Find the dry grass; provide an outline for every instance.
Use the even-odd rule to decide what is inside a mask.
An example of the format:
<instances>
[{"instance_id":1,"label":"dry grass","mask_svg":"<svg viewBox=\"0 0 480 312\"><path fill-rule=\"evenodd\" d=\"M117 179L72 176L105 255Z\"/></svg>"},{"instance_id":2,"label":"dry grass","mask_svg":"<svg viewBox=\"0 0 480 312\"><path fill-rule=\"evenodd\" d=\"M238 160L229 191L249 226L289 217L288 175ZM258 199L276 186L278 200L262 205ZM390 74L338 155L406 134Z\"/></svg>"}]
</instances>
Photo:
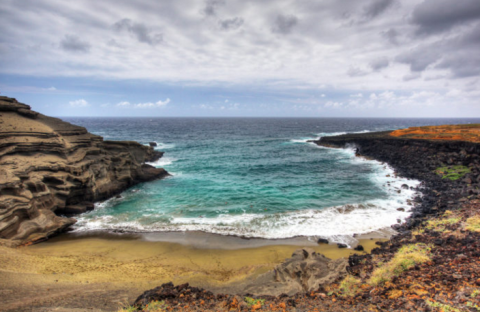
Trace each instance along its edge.
<instances>
[{"instance_id":1,"label":"dry grass","mask_svg":"<svg viewBox=\"0 0 480 312\"><path fill-rule=\"evenodd\" d=\"M469 217L466 221L466 224L465 229L469 231L476 232L480 232L480 216L475 216L470 218Z\"/></svg>"},{"instance_id":2,"label":"dry grass","mask_svg":"<svg viewBox=\"0 0 480 312\"><path fill-rule=\"evenodd\" d=\"M420 244L414 244L403 246L389 262L378 268L373 272L371 277L368 282L370 285L375 286L391 280L394 276L398 276L403 272L412 268L416 265L430 260L430 253L431 247L428 245L418 243Z\"/></svg>"}]
</instances>

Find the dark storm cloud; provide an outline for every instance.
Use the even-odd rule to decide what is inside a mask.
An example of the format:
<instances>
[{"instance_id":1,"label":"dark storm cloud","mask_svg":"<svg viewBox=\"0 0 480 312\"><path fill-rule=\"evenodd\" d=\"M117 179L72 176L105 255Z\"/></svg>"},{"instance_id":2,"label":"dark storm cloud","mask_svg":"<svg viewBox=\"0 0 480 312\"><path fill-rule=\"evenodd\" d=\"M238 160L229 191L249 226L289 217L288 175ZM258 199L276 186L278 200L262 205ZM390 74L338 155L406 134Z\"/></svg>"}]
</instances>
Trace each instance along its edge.
<instances>
[{"instance_id":1,"label":"dark storm cloud","mask_svg":"<svg viewBox=\"0 0 480 312\"><path fill-rule=\"evenodd\" d=\"M426 45L415 48L405 52L396 57L395 61L409 65L412 72L419 72L423 71L430 65L436 62L441 56L443 52L438 48L443 44L439 43L430 45Z\"/></svg>"},{"instance_id":2,"label":"dark storm cloud","mask_svg":"<svg viewBox=\"0 0 480 312\"><path fill-rule=\"evenodd\" d=\"M388 59L386 58L380 58L375 60L374 60L370 62L370 66L373 70L378 71L384 68L388 67L389 63Z\"/></svg>"},{"instance_id":3,"label":"dark storm cloud","mask_svg":"<svg viewBox=\"0 0 480 312\"><path fill-rule=\"evenodd\" d=\"M272 27L272 32L282 34L286 34L290 33L293 28L298 24L298 19L296 16L292 15L283 15L281 14L276 17L273 28Z\"/></svg>"},{"instance_id":4,"label":"dark storm cloud","mask_svg":"<svg viewBox=\"0 0 480 312\"><path fill-rule=\"evenodd\" d=\"M480 22L468 31L462 34L449 39L442 39L432 43L426 43L397 56L396 61L402 63L409 65L412 72L421 72L430 67L438 69L444 69L449 70L454 78L460 78L476 76L480 75L480 57L478 51L480 51Z\"/></svg>"},{"instance_id":5,"label":"dark storm cloud","mask_svg":"<svg viewBox=\"0 0 480 312\"><path fill-rule=\"evenodd\" d=\"M147 43L151 45L154 45L163 41L163 35L158 33L151 35L151 31L142 23L135 23L128 19L122 19L113 25L114 29L118 31L124 30L134 34L139 42Z\"/></svg>"},{"instance_id":6,"label":"dark storm cloud","mask_svg":"<svg viewBox=\"0 0 480 312\"><path fill-rule=\"evenodd\" d=\"M69 35L67 34L60 42L60 44L61 48L67 51L74 52L78 52L85 53L89 51L91 46L88 42L82 40L77 36L73 35Z\"/></svg>"},{"instance_id":7,"label":"dark storm cloud","mask_svg":"<svg viewBox=\"0 0 480 312\"><path fill-rule=\"evenodd\" d=\"M477 76L480 74L480 57L478 54L474 54L462 52L447 57L441 61L437 66L437 68L448 69L452 72L453 76L457 78L461 78Z\"/></svg>"},{"instance_id":8,"label":"dark storm cloud","mask_svg":"<svg viewBox=\"0 0 480 312\"><path fill-rule=\"evenodd\" d=\"M237 29L243 25L244 21L242 18L236 17L235 18L227 19L218 22L222 30L233 30Z\"/></svg>"},{"instance_id":9,"label":"dark storm cloud","mask_svg":"<svg viewBox=\"0 0 480 312\"><path fill-rule=\"evenodd\" d=\"M430 34L437 33L451 29L453 26L471 21L476 19L480 19L480 0L425 0L424 2L416 6L412 14L412 22L419 27L417 29L417 34Z\"/></svg>"},{"instance_id":10,"label":"dark storm cloud","mask_svg":"<svg viewBox=\"0 0 480 312\"><path fill-rule=\"evenodd\" d=\"M376 0L364 7L363 13L366 18L368 19L372 19L376 17L386 11L394 2L394 0Z\"/></svg>"}]
</instances>

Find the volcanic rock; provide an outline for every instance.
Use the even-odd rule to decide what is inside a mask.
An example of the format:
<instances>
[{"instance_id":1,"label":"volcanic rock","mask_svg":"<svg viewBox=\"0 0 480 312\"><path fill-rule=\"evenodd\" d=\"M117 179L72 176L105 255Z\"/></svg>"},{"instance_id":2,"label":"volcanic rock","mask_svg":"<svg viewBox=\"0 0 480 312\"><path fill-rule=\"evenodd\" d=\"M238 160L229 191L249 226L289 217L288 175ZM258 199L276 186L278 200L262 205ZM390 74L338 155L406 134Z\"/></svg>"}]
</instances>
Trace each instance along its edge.
<instances>
[{"instance_id":1,"label":"volcanic rock","mask_svg":"<svg viewBox=\"0 0 480 312\"><path fill-rule=\"evenodd\" d=\"M281 294L293 295L300 292L309 292L317 289L321 286L330 284L340 278L346 276L346 267L348 263L347 259L343 258L332 260L321 254L316 253L313 249L307 248L295 250L291 258L286 260L272 271L270 271L260 276L248 286L244 289L246 293L257 295L270 295L277 296Z\"/></svg>"},{"instance_id":2,"label":"volcanic rock","mask_svg":"<svg viewBox=\"0 0 480 312\"><path fill-rule=\"evenodd\" d=\"M329 241L328 240L323 238L319 238L317 241L318 244L329 244Z\"/></svg>"},{"instance_id":3,"label":"volcanic rock","mask_svg":"<svg viewBox=\"0 0 480 312\"><path fill-rule=\"evenodd\" d=\"M102 137L91 134L84 128L32 111L29 106L18 102L15 99L1 96L0 101L0 244L15 246L45 239L54 234L64 230L76 222L73 218L60 217L63 215L73 215L93 209L93 203L116 195L134 184L164 177L169 174L163 169L153 167L143 163L159 159L164 154L136 142L124 141L104 141Z\"/></svg>"}]
</instances>

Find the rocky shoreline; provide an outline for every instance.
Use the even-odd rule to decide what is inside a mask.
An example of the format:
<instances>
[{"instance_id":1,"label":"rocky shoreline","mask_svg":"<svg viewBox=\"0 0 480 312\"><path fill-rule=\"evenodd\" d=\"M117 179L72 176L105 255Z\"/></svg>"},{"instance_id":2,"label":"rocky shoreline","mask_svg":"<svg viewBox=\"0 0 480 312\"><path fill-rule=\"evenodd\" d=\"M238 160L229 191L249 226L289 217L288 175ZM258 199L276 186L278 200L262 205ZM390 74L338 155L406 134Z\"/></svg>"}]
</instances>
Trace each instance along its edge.
<instances>
[{"instance_id":1,"label":"rocky shoreline","mask_svg":"<svg viewBox=\"0 0 480 312\"><path fill-rule=\"evenodd\" d=\"M49 117L31 110L30 106L18 102L14 99L2 96L0 100L0 244L12 247L38 242L67 229L77 221L69 216L94 209L94 202L106 199L116 195L135 184L161 178L169 175L164 169L156 168L144 163L158 160L163 154L148 146L144 146L136 142L122 141L104 141L102 137L88 133L85 128L73 125L56 118Z\"/></svg>"},{"instance_id":2,"label":"rocky shoreline","mask_svg":"<svg viewBox=\"0 0 480 312\"><path fill-rule=\"evenodd\" d=\"M422 193L412 203L412 213L405 223L391 226L399 233L386 242L382 243L369 254L349 256L347 269L348 277L342 282L342 275L320 287L305 289L292 296L285 294L256 296L250 293L235 295L215 294L186 284L177 286L168 283L146 292L137 299L133 306L141 310L150 302L163 302L165 310L193 311L358 311L478 311L480 304L480 260L480 228L466 226L480 216L480 144L458 140L451 141L443 140L408 139L390 136L390 132L379 133L353 134L324 138L314 143L320 146L337 148L354 147L358 156L375 159L390 164L400 176L423 181L417 190ZM373 276L386 264L390 264L404 248L425 248L428 252L428 261L415 263L401 274L394 274L391 279L376 283L372 282ZM308 275L305 264L298 263L299 272L289 271L292 276ZM350 285L347 280L354 280Z\"/></svg>"}]
</instances>

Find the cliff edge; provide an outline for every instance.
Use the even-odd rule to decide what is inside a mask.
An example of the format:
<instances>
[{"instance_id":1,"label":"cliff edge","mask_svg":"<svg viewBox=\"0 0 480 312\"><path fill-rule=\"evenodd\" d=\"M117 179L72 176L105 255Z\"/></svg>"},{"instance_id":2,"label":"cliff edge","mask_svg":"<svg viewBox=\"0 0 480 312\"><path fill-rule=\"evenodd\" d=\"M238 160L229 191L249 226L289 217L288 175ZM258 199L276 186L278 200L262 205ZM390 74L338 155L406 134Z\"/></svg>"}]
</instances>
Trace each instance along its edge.
<instances>
[{"instance_id":1,"label":"cliff edge","mask_svg":"<svg viewBox=\"0 0 480 312\"><path fill-rule=\"evenodd\" d=\"M64 230L76 222L74 218L64 217L92 210L94 202L108 198L121 192L134 184L164 177L169 174L163 169L153 167L144 163L158 159L164 154L136 142L126 141L104 141L102 137L91 134L84 128L32 111L29 106L18 102L14 99L2 96L0 100L0 244L16 246L41 240Z\"/></svg>"}]
</instances>

